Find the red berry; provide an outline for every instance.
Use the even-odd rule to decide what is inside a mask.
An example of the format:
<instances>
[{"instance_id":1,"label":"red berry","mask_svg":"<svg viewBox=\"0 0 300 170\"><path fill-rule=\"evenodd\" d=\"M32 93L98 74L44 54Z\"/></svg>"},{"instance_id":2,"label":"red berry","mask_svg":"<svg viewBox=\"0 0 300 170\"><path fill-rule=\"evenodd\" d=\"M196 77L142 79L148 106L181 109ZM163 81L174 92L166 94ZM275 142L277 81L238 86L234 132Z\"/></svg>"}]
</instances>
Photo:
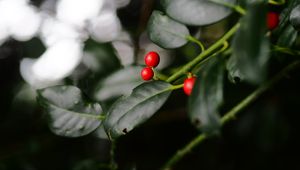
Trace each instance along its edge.
<instances>
[{"instance_id":1,"label":"red berry","mask_svg":"<svg viewBox=\"0 0 300 170\"><path fill-rule=\"evenodd\" d=\"M189 95L187 96L191 95L193 87L195 83L196 79L196 77L191 77L184 80L184 82L183 89L186 95Z\"/></svg>"},{"instance_id":2,"label":"red berry","mask_svg":"<svg viewBox=\"0 0 300 170\"><path fill-rule=\"evenodd\" d=\"M143 68L141 71L141 75L142 79L147 81L152 79L154 75L154 73L152 69L153 68L147 67Z\"/></svg>"},{"instance_id":3,"label":"red berry","mask_svg":"<svg viewBox=\"0 0 300 170\"><path fill-rule=\"evenodd\" d=\"M146 65L150 67L155 67L159 64L160 60L160 57L158 53L153 51L149 51L151 52L147 53L144 59Z\"/></svg>"},{"instance_id":4,"label":"red berry","mask_svg":"<svg viewBox=\"0 0 300 170\"><path fill-rule=\"evenodd\" d=\"M272 30L278 26L279 22L279 14L274 12L268 12L267 17L267 26L269 30Z\"/></svg>"}]
</instances>

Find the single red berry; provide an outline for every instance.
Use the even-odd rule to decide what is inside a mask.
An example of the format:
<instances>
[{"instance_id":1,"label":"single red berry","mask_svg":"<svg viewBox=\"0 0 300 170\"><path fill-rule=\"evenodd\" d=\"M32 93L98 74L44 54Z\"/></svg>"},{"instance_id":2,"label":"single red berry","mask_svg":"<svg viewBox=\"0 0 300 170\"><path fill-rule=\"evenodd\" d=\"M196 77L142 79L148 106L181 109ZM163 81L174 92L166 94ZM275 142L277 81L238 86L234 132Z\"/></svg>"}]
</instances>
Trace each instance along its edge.
<instances>
[{"instance_id":1,"label":"single red berry","mask_svg":"<svg viewBox=\"0 0 300 170\"><path fill-rule=\"evenodd\" d=\"M193 87L195 83L196 79L196 77L189 77L191 78L186 78L184 81L183 89L186 95L189 95L187 96L191 95Z\"/></svg>"},{"instance_id":2,"label":"single red berry","mask_svg":"<svg viewBox=\"0 0 300 170\"><path fill-rule=\"evenodd\" d=\"M143 68L141 71L141 75L142 79L147 81L152 79L154 75L154 73L152 69L153 68L147 67Z\"/></svg>"},{"instance_id":3,"label":"single red berry","mask_svg":"<svg viewBox=\"0 0 300 170\"><path fill-rule=\"evenodd\" d=\"M148 52L145 56L144 60L146 65L150 67L156 67L158 65L160 61L160 57L158 53L153 51L149 51L151 52Z\"/></svg>"},{"instance_id":4,"label":"single red berry","mask_svg":"<svg viewBox=\"0 0 300 170\"><path fill-rule=\"evenodd\" d=\"M275 12L268 12L267 17L267 26L269 30L273 30L274 29L278 26L279 22L279 14Z\"/></svg>"}]
</instances>

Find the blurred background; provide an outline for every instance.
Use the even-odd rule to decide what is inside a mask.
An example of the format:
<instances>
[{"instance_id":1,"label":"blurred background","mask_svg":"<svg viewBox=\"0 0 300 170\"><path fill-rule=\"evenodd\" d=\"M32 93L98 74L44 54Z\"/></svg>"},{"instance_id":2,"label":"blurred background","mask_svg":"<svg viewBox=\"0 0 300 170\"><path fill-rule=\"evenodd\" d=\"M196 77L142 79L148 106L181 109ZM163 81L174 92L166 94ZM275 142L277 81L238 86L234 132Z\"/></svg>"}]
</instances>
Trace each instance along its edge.
<instances>
[{"instance_id":1,"label":"blurred background","mask_svg":"<svg viewBox=\"0 0 300 170\"><path fill-rule=\"evenodd\" d=\"M36 80L26 79L26 73L20 71L20 64L25 57L37 59L52 47L43 33L38 33L25 42L12 37L5 39L0 48L0 117L0 170L11 170L15 169L28 170L93 170L106 169L104 165L110 161L110 142L94 134L78 138L69 138L57 136L49 130L45 114L35 101L35 89L46 86L32 87L40 82ZM249 107L240 113L236 120L229 123L224 127L221 135L207 140L179 162L174 169L179 170L207 169L211 170L256 169L300 169L299 161L300 143L299 131L300 107L300 74L299 69L293 72ZM162 9L158 0L143 0L119 1L119 6L115 8L116 15L120 22L116 29L120 33L113 35L115 31L104 33L112 37L103 37L97 32L89 32L92 36L80 39L84 45L82 56L67 75L59 79L51 80L50 84L71 84L77 86L90 98L101 103L105 111L119 94L104 93L110 89L94 92L98 87L103 85L103 81L113 73L121 68L131 65L141 65L145 53L151 50L158 51L161 55L162 61L158 69L167 74L172 72L172 68L182 65L197 55L200 50L193 44L188 44L181 48L172 51L163 49L150 42L146 33L147 21L153 9ZM150 120L117 141L115 159L121 170L153 170L158 169L180 148L200 133L189 122L186 108L187 98L181 90L177 90L171 96L165 105ZM191 33L202 40L207 46L220 37L237 18L233 15L227 19L218 23L203 28L189 27ZM222 107L222 114L227 111L255 89L255 87L241 83L232 85L226 78L225 87L225 102ZM56 0L33 0L29 2L36 11L54 11ZM290 56L275 56L270 65L270 75L276 73L287 63L291 60ZM115 24L107 24L105 30L114 30ZM139 75L133 81L131 85L140 83ZM126 88L119 93L125 93L131 90ZM113 21L109 17L105 22Z\"/></svg>"}]
</instances>

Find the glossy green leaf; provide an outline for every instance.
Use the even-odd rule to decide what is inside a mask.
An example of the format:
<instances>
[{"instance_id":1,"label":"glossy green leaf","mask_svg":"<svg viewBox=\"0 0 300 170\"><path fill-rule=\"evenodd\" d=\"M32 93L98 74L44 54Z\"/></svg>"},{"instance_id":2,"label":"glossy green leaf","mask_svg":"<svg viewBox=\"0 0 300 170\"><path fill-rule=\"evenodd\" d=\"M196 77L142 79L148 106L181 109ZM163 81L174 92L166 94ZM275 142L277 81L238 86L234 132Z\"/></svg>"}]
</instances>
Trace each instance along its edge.
<instances>
[{"instance_id":1,"label":"glossy green leaf","mask_svg":"<svg viewBox=\"0 0 300 170\"><path fill-rule=\"evenodd\" d=\"M218 1L222 3L225 3L233 5L237 2L235 1L237 0L213 0L217 2L212 2L212 0L163 0L162 3L164 7L167 14L172 18L182 23L189 25L199 25L199 26L211 24L219 21L223 19L232 13L231 9L222 5L218 4Z\"/></svg>"},{"instance_id":2,"label":"glossy green leaf","mask_svg":"<svg viewBox=\"0 0 300 170\"><path fill-rule=\"evenodd\" d=\"M290 14L290 18L289 18L291 23L296 30L300 31L300 5L298 5L294 8L293 9Z\"/></svg>"},{"instance_id":3,"label":"glossy green leaf","mask_svg":"<svg viewBox=\"0 0 300 170\"><path fill-rule=\"evenodd\" d=\"M280 22L278 26L272 33L274 35L278 37L276 45L283 47L291 47L294 43L296 40L297 36L297 32L293 26L291 24L290 19L291 13L294 8L299 2L296 1L298 0L291 0L286 3L288 3L286 8L280 13Z\"/></svg>"},{"instance_id":4,"label":"glossy green leaf","mask_svg":"<svg viewBox=\"0 0 300 170\"><path fill-rule=\"evenodd\" d=\"M171 88L171 84L161 81L153 81L147 82L142 84L134 89L130 95L119 99L112 105L107 114L107 117L104 122L104 126L108 135L112 138L116 138L129 132L134 128L148 119L163 105L171 93L170 86Z\"/></svg>"},{"instance_id":5,"label":"glossy green leaf","mask_svg":"<svg viewBox=\"0 0 300 170\"><path fill-rule=\"evenodd\" d=\"M278 45L284 47L291 47L294 43L296 40L297 35L297 31L293 27L291 24L290 19L292 10L300 3L300 1L296 0L290 0L285 3L287 3L286 8L284 8L280 14L280 22L278 26L275 30L272 31L272 34L278 37L277 44Z\"/></svg>"},{"instance_id":6,"label":"glossy green leaf","mask_svg":"<svg viewBox=\"0 0 300 170\"><path fill-rule=\"evenodd\" d=\"M287 25L287 26L283 31L279 37L277 43L278 46L285 47L291 47L294 43L296 40L297 36L297 32L292 25Z\"/></svg>"},{"instance_id":7,"label":"glossy green leaf","mask_svg":"<svg viewBox=\"0 0 300 170\"><path fill-rule=\"evenodd\" d=\"M140 72L142 68L141 66L130 66L119 70L113 73L97 83L96 87L93 93L96 100L101 101L107 100L111 98L119 97L122 95L129 95L132 90L135 87L143 82L140 76Z\"/></svg>"},{"instance_id":8,"label":"glossy green leaf","mask_svg":"<svg viewBox=\"0 0 300 170\"><path fill-rule=\"evenodd\" d=\"M231 57L228 62L230 63L230 67L228 67L229 75L233 80L238 74L242 75L241 79L242 78L246 81L253 84L258 84L265 80L266 75L267 63L269 58L270 46L269 39L265 36L266 32L266 20L267 6L264 4L260 4L256 3L251 5L248 9L247 13L242 19L240 28L235 35L233 39L232 45L233 53Z\"/></svg>"},{"instance_id":9,"label":"glossy green leaf","mask_svg":"<svg viewBox=\"0 0 300 170\"><path fill-rule=\"evenodd\" d=\"M280 20L279 24L276 29L272 31L274 34L278 34L280 35L283 30L284 30L286 26L290 24L289 20L290 16L290 14L292 10L298 2L296 1L298 0L291 0L287 1L287 7L283 9L281 13L280 14Z\"/></svg>"},{"instance_id":10,"label":"glossy green leaf","mask_svg":"<svg viewBox=\"0 0 300 170\"><path fill-rule=\"evenodd\" d=\"M218 107L222 104L223 100L223 83L224 63L222 58L217 58L221 56L217 56L216 58L212 58L201 70L197 77L191 96L189 99L188 107L189 111L189 116L193 125L194 125L205 133L210 134L217 133L221 126L220 117L218 114Z\"/></svg>"},{"instance_id":11,"label":"glossy green leaf","mask_svg":"<svg viewBox=\"0 0 300 170\"><path fill-rule=\"evenodd\" d=\"M47 88L38 90L38 101L45 109L50 120L49 123L50 129L56 134L62 136L73 137L77 137L86 135L90 133L96 129L101 123L101 116L102 110L101 106L97 103L90 103L85 100L81 92L77 87L71 86L56 86Z\"/></svg>"},{"instance_id":12,"label":"glossy green leaf","mask_svg":"<svg viewBox=\"0 0 300 170\"><path fill-rule=\"evenodd\" d=\"M177 48L187 43L187 39L186 37L190 35L189 31L186 26L170 18L159 11L153 11L148 23L147 29L149 37L152 41L163 48Z\"/></svg>"}]
</instances>

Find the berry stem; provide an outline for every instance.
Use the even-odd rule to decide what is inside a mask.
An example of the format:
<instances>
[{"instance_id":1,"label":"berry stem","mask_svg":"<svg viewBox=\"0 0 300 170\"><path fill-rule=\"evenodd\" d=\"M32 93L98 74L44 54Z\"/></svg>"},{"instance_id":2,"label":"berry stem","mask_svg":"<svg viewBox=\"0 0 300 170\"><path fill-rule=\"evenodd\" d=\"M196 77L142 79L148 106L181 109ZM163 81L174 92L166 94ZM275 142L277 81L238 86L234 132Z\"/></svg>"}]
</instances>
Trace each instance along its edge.
<instances>
[{"instance_id":1,"label":"berry stem","mask_svg":"<svg viewBox=\"0 0 300 170\"><path fill-rule=\"evenodd\" d=\"M238 29L240 27L240 23L238 23L232 27L226 34L215 43L207 49L200 54L194 59L185 65L178 71L169 77L166 81L169 82L169 83L174 81L182 75L189 71L191 69L201 61L203 60L209 55L217 49L221 47Z\"/></svg>"},{"instance_id":2,"label":"berry stem","mask_svg":"<svg viewBox=\"0 0 300 170\"><path fill-rule=\"evenodd\" d=\"M193 77L193 73L192 72L188 72L187 75L188 78L192 78Z\"/></svg>"},{"instance_id":3,"label":"berry stem","mask_svg":"<svg viewBox=\"0 0 300 170\"><path fill-rule=\"evenodd\" d=\"M162 81L166 81L168 77L169 76L167 76L162 73L158 71L154 70L155 74L154 75L155 79L162 80Z\"/></svg>"},{"instance_id":4,"label":"berry stem","mask_svg":"<svg viewBox=\"0 0 300 170\"><path fill-rule=\"evenodd\" d=\"M168 89L172 91L174 90L181 89L183 86L183 84L178 84L180 85L173 85Z\"/></svg>"},{"instance_id":5,"label":"berry stem","mask_svg":"<svg viewBox=\"0 0 300 170\"><path fill-rule=\"evenodd\" d=\"M221 121L222 125L223 125L232 120L235 119L236 115L252 103L265 92L275 85L278 82L283 78L291 71L295 69L300 66L300 61L296 61L286 67L271 79L264 84L262 85L239 103L229 111L221 118ZM162 170L171 170L171 166L172 167L194 148L211 136L207 136L206 134L200 134L191 141L185 146L181 149L176 152L163 167Z\"/></svg>"},{"instance_id":6,"label":"berry stem","mask_svg":"<svg viewBox=\"0 0 300 170\"><path fill-rule=\"evenodd\" d=\"M194 37L189 35L189 36L186 37L186 39L197 44L197 46L198 44L201 50L201 52L205 51L205 47L204 47L203 43Z\"/></svg>"},{"instance_id":7,"label":"berry stem","mask_svg":"<svg viewBox=\"0 0 300 170\"><path fill-rule=\"evenodd\" d=\"M222 52L225 52L223 51L228 50L229 44L227 41L225 41L223 47L218 51L211 55L210 57L206 58L199 63L193 68L191 72L196 74L197 73L198 73L201 68L200 66L204 64L208 61L210 60L208 59L212 59L212 58L217 56L221 53L223 53L223 55L224 56L225 56L227 55Z\"/></svg>"}]
</instances>

